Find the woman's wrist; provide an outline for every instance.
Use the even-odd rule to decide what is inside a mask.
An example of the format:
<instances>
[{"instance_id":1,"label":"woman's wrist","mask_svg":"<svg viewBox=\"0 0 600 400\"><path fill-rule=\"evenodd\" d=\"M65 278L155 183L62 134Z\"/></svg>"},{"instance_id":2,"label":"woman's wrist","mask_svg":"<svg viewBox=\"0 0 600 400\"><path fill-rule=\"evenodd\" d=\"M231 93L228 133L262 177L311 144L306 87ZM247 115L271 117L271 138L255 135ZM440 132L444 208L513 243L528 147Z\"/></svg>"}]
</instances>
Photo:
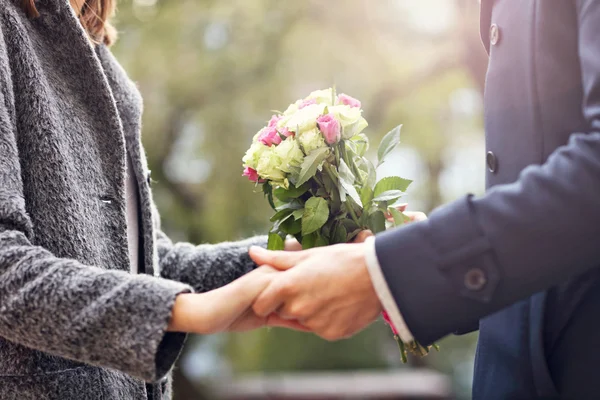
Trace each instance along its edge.
<instances>
[{"instance_id":1,"label":"woman's wrist","mask_svg":"<svg viewBox=\"0 0 600 400\"><path fill-rule=\"evenodd\" d=\"M177 295L172 310L171 318L170 319L167 330L170 332L186 332L188 333L196 331L198 323L198 314L194 315L193 311L197 308L196 302L198 294L186 293Z\"/></svg>"}]
</instances>

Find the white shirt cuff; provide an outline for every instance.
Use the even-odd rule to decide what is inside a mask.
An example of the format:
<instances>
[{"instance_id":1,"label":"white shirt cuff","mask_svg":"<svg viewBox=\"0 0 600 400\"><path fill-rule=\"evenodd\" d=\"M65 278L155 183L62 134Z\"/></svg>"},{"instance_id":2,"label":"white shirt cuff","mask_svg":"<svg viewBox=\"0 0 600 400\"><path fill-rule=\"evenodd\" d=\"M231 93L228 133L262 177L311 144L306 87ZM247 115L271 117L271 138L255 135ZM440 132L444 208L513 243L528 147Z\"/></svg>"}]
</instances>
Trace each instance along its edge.
<instances>
[{"instance_id":1,"label":"white shirt cuff","mask_svg":"<svg viewBox=\"0 0 600 400\"><path fill-rule=\"evenodd\" d=\"M400 338L405 344L414 341L414 337L409 330L391 293L382 271L377 257L375 243L375 237L369 237L366 241L366 252L365 256L368 269L373 285L383 307L386 311Z\"/></svg>"}]
</instances>

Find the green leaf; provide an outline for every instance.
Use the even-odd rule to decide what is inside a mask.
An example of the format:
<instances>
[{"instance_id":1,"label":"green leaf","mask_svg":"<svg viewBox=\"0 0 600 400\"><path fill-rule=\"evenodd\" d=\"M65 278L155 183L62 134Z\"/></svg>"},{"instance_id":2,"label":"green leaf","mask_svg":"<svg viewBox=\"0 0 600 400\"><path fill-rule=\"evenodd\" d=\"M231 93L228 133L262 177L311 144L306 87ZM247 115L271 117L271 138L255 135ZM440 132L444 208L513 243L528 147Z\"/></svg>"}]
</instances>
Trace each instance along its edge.
<instances>
[{"instance_id":1,"label":"green leaf","mask_svg":"<svg viewBox=\"0 0 600 400\"><path fill-rule=\"evenodd\" d=\"M290 217L294 211L294 210L290 208L286 208L279 211L272 217L271 217L270 221L273 222L281 220L282 221Z\"/></svg>"},{"instance_id":2,"label":"green leaf","mask_svg":"<svg viewBox=\"0 0 600 400\"><path fill-rule=\"evenodd\" d=\"M311 249L311 248L315 247L315 244L318 237L318 233L314 232L308 235L303 235L301 243L302 245L303 250Z\"/></svg>"},{"instance_id":3,"label":"green leaf","mask_svg":"<svg viewBox=\"0 0 600 400\"><path fill-rule=\"evenodd\" d=\"M305 208L302 220L302 234L307 235L316 231L322 227L327 221L329 217L329 210L328 205L325 199L318 197L311 197L305 204Z\"/></svg>"},{"instance_id":4,"label":"green leaf","mask_svg":"<svg viewBox=\"0 0 600 400\"><path fill-rule=\"evenodd\" d=\"M382 140L378 149L378 166L382 164L389 153L393 151L396 146L400 143L400 133L402 125L399 125L384 136Z\"/></svg>"},{"instance_id":5,"label":"green leaf","mask_svg":"<svg viewBox=\"0 0 600 400\"><path fill-rule=\"evenodd\" d=\"M303 207L302 203L298 200L292 200L291 202L285 203L275 209L279 212L285 210L297 210L303 208Z\"/></svg>"},{"instance_id":6,"label":"green leaf","mask_svg":"<svg viewBox=\"0 0 600 400\"><path fill-rule=\"evenodd\" d=\"M267 250L284 250L285 246L285 242L284 237L281 236L280 233L272 232L270 232L268 238Z\"/></svg>"},{"instance_id":7,"label":"green leaf","mask_svg":"<svg viewBox=\"0 0 600 400\"><path fill-rule=\"evenodd\" d=\"M351 219L346 219L342 220L342 223L345 228L347 232L352 232L356 230L360 230L360 227Z\"/></svg>"},{"instance_id":8,"label":"green leaf","mask_svg":"<svg viewBox=\"0 0 600 400\"><path fill-rule=\"evenodd\" d=\"M388 211L393 218L395 227L402 226L405 222L405 215L394 207L389 207Z\"/></svg>"},{"instance_id":9,"label":"green leaf","mask_svg":"<svg viewBox=\"0 0 600 400\"><path fill-rule=\"evenodd\" d=\"M368 206L371 202L373 200L374 194L372 189L368 186L364 186L361 191L361 201L364 207L368 207Z\"/></svg>"},{"instance_id":10,"label":"green leaf","mask_svg":"<svg viewBox=\"0 0 600 400\"><path fill-rule=\"evenodd\" d=\"M380 202L385 201L387 202L399 199L403 194L404 193L399 190L389 190L380 194L373 199L374 202Z\"/></svg>"},{"instance_id":11,"label":"green leaf","mask_svg":"<svg viewBox=\"0 0 600 400\"><path fill-rule=\"evenodd\" d=\"M337 225L336 223L335 229L332 236L332 244L337 244L346 243L347 235L347 231L345 227L342 223L338 223Z\"/></svg>"},{"instance_id":12,"label":"green leaf","mask_svg":"<svg viewBox=\"0 0 600 400\"><path fill-rule=\"evenodd\" d=\"M369 216L369 227L371 231L375 234L382 232L386 230L386 220L385 216L383 212L379 210L376 211Z\"/></svg>"},{"instance_id":13,"label":"green leaf","mask_svg":"<svg viewBox=\"0 0 600 400\"><path fill-rule=\"evenodd\" d=\"M396 176L387 177L382 179L375 185L374 192L374 196L376 197L382 193L387 191L394 190L398 190L404 192L406 192L407 189L412 182L411 180L401 178Z\"/></svg>"},{"instance_id":14,"label":"green leaf","mask_svg":"<svg viewBox=\"0 0 600 400\"><path fill-rule=\"evenodd\" d=\"M346 180L349 184L354 184L355 180L355 177L351 170L348 166L344 159L340 159L340 164L338 170L340 179L342 179Z\"/></svg>"},{"instance_id":15,"label":"green leaf","mask_svg":"<svg viewBox=\"0 0 600 400\"><path fill-rule=\"evenodd\" d=\"M318 149L313 150L310 154L306 156L302 164L301 170L296 186L300 187L316 174L317 170L321 164L327 157L329 153L329 147L323 147Z\"/></svg>"},{"instance_id":16,"label":"green leaf","mask_svg":"<svg viewBox=\"0 0 600 400\"><path fill-rule=\"evenodd\" d=\"M292 213L294 219L297 220L301 219L303 216L304 212L304 208L296 210Z\"/></svg>"},{"instance_id":17,"label":"green leaf","mask_svg":"<svg viewBox=\"0 0 600 400\"><path fill-rule=\"evenodd\" d=\"M357 152L358 155L362 157L366 153L369 148L369 142L368 138L365 134L362 134L352 137L350 141L356 144Z\"/></svg>"},{"instance_id":18,"label":"green leaf","mask_svg":"<svg viewBox=\"0 0 600 400\"><path fill-rule=\"evenodd\" d=\"M363 205L360 195L354 186L355 178L352 172L343 159L340 159L339 171L340 179L340 194L342 201L346 201L345 200L346 195L350 196L361 208Z\"/></svg>"},{"instance_id":19,"label":"green leaf","mask_svg":"<svg viewBox=\"0 0 600 400\"><path fill-rule=\"evenodd\" d=\"M344 141L346 146L346 151L352 153L350 154L354 155L358 154L358 149L357 144L349 140L348 141Z\"/></svg>"},{"instance_id":20,"label":"green leaf","mask_svg":"<svg viewBox=\"0 0 600 400\"><path fill-rule=\"evenodd\" d=\"M316 240L315 243L314 247L322 247L326 246L330 244L324 237L319 235Z\"/></svg>"},{"instance_id":21,"label":"green leaf","mask_svg":"<svg viewBox=\"0 0 600 400\"><path fill-rule=\"evenodd\" d=\"M309 185L306 184L299 187L295 187L294 185L290 185L289 190L281 187L276 188L273 192L273 195L277 198L282 201L288 201L292 199L295 199L301 196L308 191Z\"/></svg>"},{"instance_id":22,"label":"green leaf","mask_svg":"<svg viewBox=\"0 0 600 400\"><path fill-rule=\"evenodd\" d=\"M267 198L270 205L275 211L276 207L273 200L273 190L271 185L269 185L271 184L267 182L263 184L263 192L264 194Z\"/></svg>"},{"instance_id":23,"label":"green leaf","mask_svg":"<svg viewBox=\"0 0 600 400\"><path fill-rule=\"evenodd\" d=\"M291 235L295 235L301 233L302 227L302 221L300 220L296 220L292 218L289 218L283 221L282 221L279 227L279 229L287 234Z\"/></svg>"},{"instance_id":24,"label":"green leaf","mask_svg":"<svg viewBox=\"0 0 600 400\"><path fill-rule=\"evenodd\" d=\"M363 229L357 229L353 231L349 233L348 233L346 241L348 242L346 243L351 243L362 230Z\"/></svg>"},{"instance_id":25,"label":"green leaf","mask_svg":"<svg viewBox=\"0 0 600 400\"><path fill-rule=\"evenodd\" d=\"M376 169L374 165L368 160L364 159L367 167L368 174L368 178L366 183L369 187L373 188L375 186L376 182Z\"/></svg>"}]
</instances>

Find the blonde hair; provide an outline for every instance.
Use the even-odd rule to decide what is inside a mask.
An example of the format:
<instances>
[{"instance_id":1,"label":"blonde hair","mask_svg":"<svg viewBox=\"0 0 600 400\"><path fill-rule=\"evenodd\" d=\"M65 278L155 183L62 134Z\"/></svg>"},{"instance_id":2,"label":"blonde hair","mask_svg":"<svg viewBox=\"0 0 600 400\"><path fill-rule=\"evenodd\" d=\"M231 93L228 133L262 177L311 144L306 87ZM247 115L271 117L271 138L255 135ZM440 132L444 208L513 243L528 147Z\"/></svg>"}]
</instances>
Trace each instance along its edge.
<instances>
[{"instance_id":1,"label":"blonde hair","mask_svg":"<svg viewBox=\"0 0 600 400\"><path fill-rule=\"evenodd\" d=\"M78 16L82 25L90 38L95 44L103 43L107 45L113 44L116 39L116 31L110 23L109 20L114 14L116 7L116 0L70 0L71 5ZM23 8L30 18L36 18L40 16L35 4L35 0L21 0Z\"/></svg>"}]
</instances>

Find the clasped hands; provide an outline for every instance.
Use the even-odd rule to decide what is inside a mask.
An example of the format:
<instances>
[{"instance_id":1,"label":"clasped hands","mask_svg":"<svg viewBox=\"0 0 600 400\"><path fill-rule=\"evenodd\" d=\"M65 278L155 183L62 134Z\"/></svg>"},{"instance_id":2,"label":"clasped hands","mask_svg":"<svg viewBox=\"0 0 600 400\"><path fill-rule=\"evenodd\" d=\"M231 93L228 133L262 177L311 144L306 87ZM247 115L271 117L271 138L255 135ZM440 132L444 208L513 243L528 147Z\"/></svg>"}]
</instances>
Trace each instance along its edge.
<instances>
[{"instance_id":1,"label":"clasped hands","mask_svg":"<svg viewBox=\"0 0 600 400\"><path fill-rule=\"evenodd\" d=\"M362 231L353 243L336 245L301 251L298 243L292 240L286 244L286 251L270 251L256 247L250 248L250 256L260 267L224 287L201 294L184 294L177 297L168 330L205 334L210 334L225 331L246 331L265 326L279 327L312 332L327 340L339 340L353 335L375 321L383 309L373 286L365 260L366 248L365 240L372 234L368 231ZM412 220L421 220L426 217L421 213L408 213Z\"/></svg>"}]
</instances>

